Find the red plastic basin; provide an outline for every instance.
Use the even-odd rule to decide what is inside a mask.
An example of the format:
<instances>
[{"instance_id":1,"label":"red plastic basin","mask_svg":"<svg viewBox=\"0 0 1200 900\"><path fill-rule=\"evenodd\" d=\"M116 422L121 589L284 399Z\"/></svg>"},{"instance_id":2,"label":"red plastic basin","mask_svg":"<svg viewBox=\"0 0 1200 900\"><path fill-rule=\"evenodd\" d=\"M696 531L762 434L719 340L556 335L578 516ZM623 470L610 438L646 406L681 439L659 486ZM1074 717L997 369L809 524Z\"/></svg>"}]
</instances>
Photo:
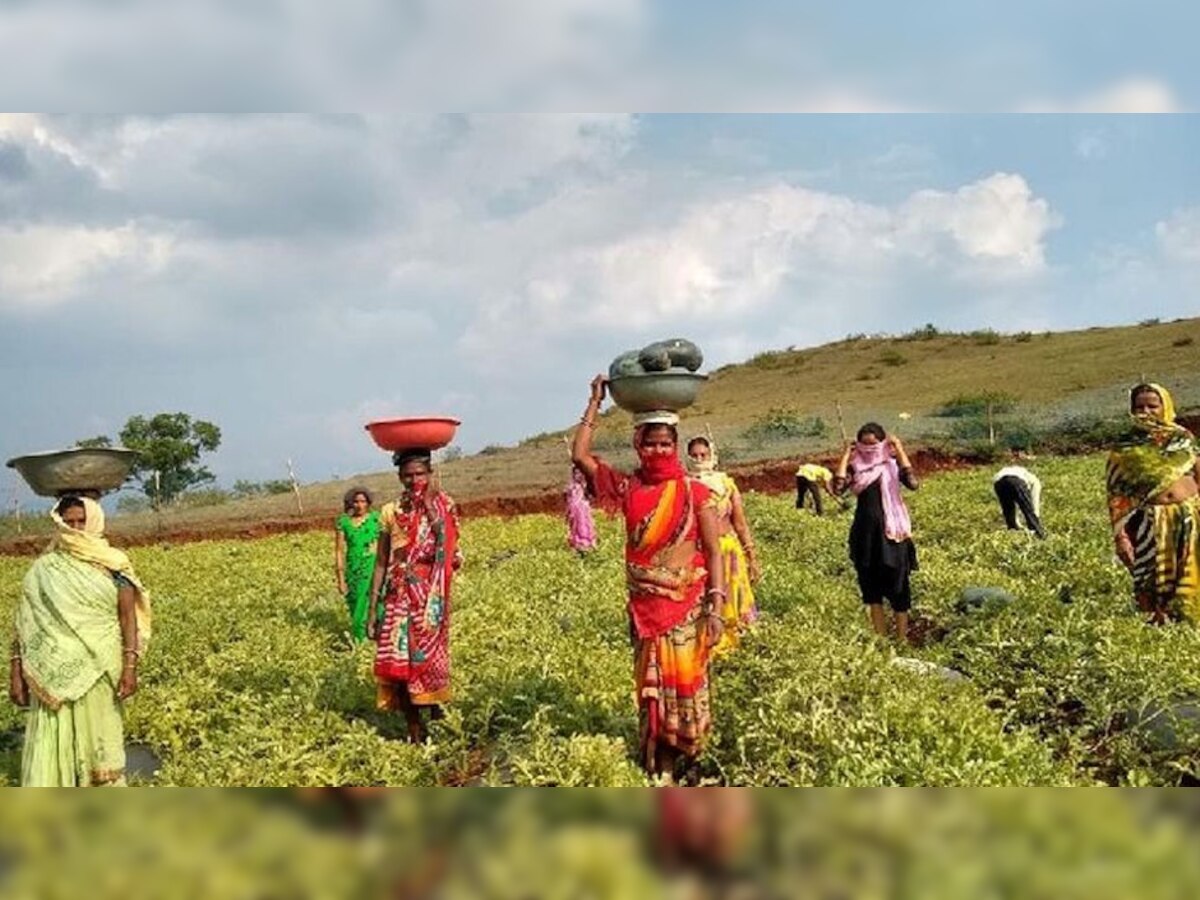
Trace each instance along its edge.
<instances>
[{"instance_id":1,"label":"red plastic basin","mask_svg":"<svg viewBox=\"0 0 1200 900\"><path fill-rule=\"evenodd\" d=\"M451 443L461 420L449 417L413 417L372 421L364 426L378 447L384 450L391 451L417 449L423 448L432 450L443 448Z\"/></svg>"}]
</instances>

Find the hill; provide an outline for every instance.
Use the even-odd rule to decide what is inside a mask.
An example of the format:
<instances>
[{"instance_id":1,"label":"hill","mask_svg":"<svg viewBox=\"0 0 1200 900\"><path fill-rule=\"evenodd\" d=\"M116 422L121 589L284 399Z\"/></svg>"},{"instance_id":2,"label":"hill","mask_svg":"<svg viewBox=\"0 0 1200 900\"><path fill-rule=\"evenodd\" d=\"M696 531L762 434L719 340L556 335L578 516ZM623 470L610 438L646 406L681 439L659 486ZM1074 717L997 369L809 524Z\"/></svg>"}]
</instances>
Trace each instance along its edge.
<instances>
[{"instance_id":1,"label":"hill","mask_svg":"<svg viewBox=\"0 0 1200 900\"><path fill-rule=\"evenodd\" d=\"M697 406L690 411L680 431L687 436L711 427L726 465L739 466L835 450L841 441L836 412L840 402L848 429L873 418L915 444L935 442L953 427L954 421L937 413L954 398L989 393L1006 395L1015 405L1011 415L1025 423L1044 423L1077 416L1120 414L1128 385L1143 378L1160 381L1175 391L1184 408L1200 403L1200 318L1066 332L1006 335L990 331L946 335L928 327L903 336L859 335L815 348L777 350L713 372ZM478 511L520 509L503 501L557 491L566 475L566 430L534 436L514 447L490 449L442 465L443 483L461 501L474 501ZM226 503L216 506L117 517L115 527L121 534L218 528L298 518L295 498L287 494ZM393 472L380 472L301 488L305 517L327 517L338 510L342 493L356 483L385 496L397 486ZM596 447L619 462L630 462L628 415L618 409L603 414Z\"/></svg>"}]
</instances>

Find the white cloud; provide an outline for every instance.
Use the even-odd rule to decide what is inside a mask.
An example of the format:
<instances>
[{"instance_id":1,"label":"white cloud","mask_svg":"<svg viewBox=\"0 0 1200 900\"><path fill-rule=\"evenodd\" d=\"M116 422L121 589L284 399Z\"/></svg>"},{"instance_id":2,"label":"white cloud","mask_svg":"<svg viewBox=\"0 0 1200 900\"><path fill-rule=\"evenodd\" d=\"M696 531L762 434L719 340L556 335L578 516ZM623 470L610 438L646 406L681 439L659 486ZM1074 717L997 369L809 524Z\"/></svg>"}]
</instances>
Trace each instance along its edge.
<instances>
[{"instance_id":1,"label":"white cloud","mask_svg":"<svg viewBox=\"0 0 1200 900\"><path fill-rule=\"evenodd\" d=\"M496 364L534 342L582 328L612 331L644 330L674 322L711 323L745 318L778 302L785 284L796 280L824 293L853 292L856 285L926 269L954 277L994 282L998 278L1026 278L1045 269L1045 237L1060 221L1045 199L1036 197L1020 175L998 173L952 192L924 190L891 207L863 203L846 196L815 191L788 184L776 184L731 197L695 203L670 224L595 245L577 246L535 256L514 283L497 282L462 341L471 356Z\"/></svg>"},{"instance_id":2,"label":"white cloud","mask_svg":"<svg viewBox=\"0 0 1200 900\"><path fill-rule=\"evenodd\" d=\"M119 269L125 277L134 282L163 270L171 257L173 242L170 236L148 232L131 223L111 229L39 226L0 230L0 307L33 307L60 303L80 291L88 278Z\"/></svg>"},{"instance_id":3,"label":"white cloud","mask_svg":"<svg viewBox=\"0 0 1200 900\"><path fill-rule=\"evenodd\" d=\"M1177 211L1169 218L1156 223L1155 233L1162 251L1168 260L1187 263L1200 262L1200 208L1194 207Z\"/></svg>"},{"instance_id":4,"label":"white cloud","mask_svg":"<svg viewBox=\"0 0 1200 900\"><path fill-rule=\"evenodd\" d=\"M1018 105L1018 111L1044 113L1173 113L1182 111L1182 106L1171 86L1165 82L1155 78L1143 76L1131 76L1089 93L1070 99L1034 99Z\"/></svg>"}]
</instances>

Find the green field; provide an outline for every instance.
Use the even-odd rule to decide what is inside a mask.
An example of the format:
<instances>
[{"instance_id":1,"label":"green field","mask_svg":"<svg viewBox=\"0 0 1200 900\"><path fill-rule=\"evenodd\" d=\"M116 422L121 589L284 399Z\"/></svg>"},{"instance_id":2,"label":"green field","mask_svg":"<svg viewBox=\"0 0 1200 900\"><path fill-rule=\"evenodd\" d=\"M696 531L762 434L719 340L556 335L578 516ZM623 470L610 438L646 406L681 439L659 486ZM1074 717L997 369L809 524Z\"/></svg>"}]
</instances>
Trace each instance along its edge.
<instances>
[{"instance_id":1,"label":"green field","mask_svg":"<svg viewBox=\"0 0 1200 900\"><path fill-rule=\"evenodd\" d=\"M956 668L969 677L960 684L894 667L892 648L867 635L845 546L849 513L820 520L792 509L788 498L749 497L748 508L765 561L761 625L715 673L716 734L702 765L706 778L735 785L977 785L1172 784L1200 775L1200 740L1182 732L1163 743L1160 724L1132 728L1126 713L1200 695L1200 633L1189 627L1148 628L1131 609L1128 577L1111 556L1103 502L1101 459L1041 460L1048 542L1002 530L987 471L978 470L931 478L911 499L922 568L915 581L917 611L934 623L941 639L905 654ZM143 668L143 688L127 710L130 738L155 746L165 762L156 783L177 785L482 784L633 785L645 783L630 753L636 733L618 525L604 521L602 551L583 560L568 552L559 520L535 516L466 522L463 540L468 562L457 584L452 615L456 702L425 748L401 743L401 724L374 712L369 648L349 644L341 601L333 589L331 534L135 549L133 557L156 602L156 637ZM7 705L0 717L0 779L12 783L18 778L20 714ZM962 587L1005 587L1017 602L964 613L954 610ZM2 603L12 606L27 559L0 558Z\"/></svg>"}]
</instances>

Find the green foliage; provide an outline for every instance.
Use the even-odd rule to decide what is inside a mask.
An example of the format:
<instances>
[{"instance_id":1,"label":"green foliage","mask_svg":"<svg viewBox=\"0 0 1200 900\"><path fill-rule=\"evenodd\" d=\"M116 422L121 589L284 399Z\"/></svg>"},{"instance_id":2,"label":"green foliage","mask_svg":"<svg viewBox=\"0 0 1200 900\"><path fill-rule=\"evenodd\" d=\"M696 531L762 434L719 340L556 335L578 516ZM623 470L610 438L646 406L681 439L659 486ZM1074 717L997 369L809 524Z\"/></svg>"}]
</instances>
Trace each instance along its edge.
<instances>
[{"instance_id":1,"label":"green foliage","mask_svg":"<svg viewBox=\"0 0 1200 900\"><path fill-rule=\"evenodd\" d=\"M79 448L95 449L104 448L110 448L113 444L109 437L103 435L99 435L94 437L79 440L75 445Z\"/></svg>"},{"instance_id":2,"label":"green foliage","mask_svg":"<svg viewBox=\"0 0 1200 900\"><path fill-rule=\"evenodd\" d=\"M234 484L231 493L234 498L241 499L259 496L277 495L287 493L292 490L291 482L286 479L276 479L259 482L238 479Z\"/></svg>"},{"instance_id":3,"label":"green foliage","mask_svg":"<svg viewBox=\"0 0 1200 900\"><path fill-rule=\"evenodd\" d=\"M986 415L990 405L993 416L1008 413L1015 409L1017 401L1013 395L1000 391L987 391L976 393L958 395L946 401L935 415L943 417L956 418Z\"/></svg>"},{"instance_id":4,"label":"green foliage","mask_svg":"<svg viewBox=\"0 0 1200 900\"><path fill-rule=\"evenodd\" d=\"M215 451L220 445L221 431L214 423L192 418L184 412L158 414L148 418L140 415L131 417L119 433L121 445L140 452L130 477L139 482L140 489L156 503L169 502L188 489L213 482L215 478L209 470L199 464L202 453ZM108 447L113 445L108 436L98 436L77 442L80 447ZM155 479L156 471L160 476L157 486Z\"/></svg>"},{"instance_id":5,"label":"green foliage","mask_svg":"<svg viewBox=\"0 0 1200 900\"><path fill-rule=\"evenodd\" d=\"M942 332L931 323L926 323L925 325L902 335L898 340L907 341L925 341L932 340L942 335Z\"/></svg>"},{"instance_id":6,"label":"green foliage","mask_svg":"<svg viewBox=\"0 0 1200 900\"><path fill-rule=\"evenodd\" d=\"M967 336L970 341L979 346L992 346L1000 344L1002 340L1002 335L993 329L989 328L969 332Z\"/></svg>"},{"instance_id":7,"label":"green foliage","mask_svg":"<svg viewBox=\"0 0 1200 900\"><path fill-rule=\"evenodd\" d=\"M753 443L768 442L797 438L812 437L820 438L827 434L828 426L821 417L803 417L796 412L783 408L773 408L760 418L749 428L743 432L743 438Z\"/></svg>"},{"instance_id":8,"label":"green foliage","mask_svg":"<svg viewBox=\"0 0 1200 900\"><path fill-rule=\"evenodd\" d=\"M899 650L868 635L845 547L848 513L798 519L790 497L745 496L765 570L758 594L762 618L735 653L717 662L713 675L716 728L699 768L705 780L744 785L1169 785L1200 776L1200 736L1185 734L1176 747L1163 749L1128 714L1200 696L1200 628L1146 626L1133 608L1128 574L1113 560L1104 507L1101 457L1032 462L1044 483L1045 542L1003 528L988 469L930 477L910 498L921 567L915 578L916 614L926 633L945 636L920 648ZM636 765L637 724L624 595L622 524L601 518L601 549L583 559L568 550L558 516L466 520L462 540L469 561L455 584L452 644L455 699L425 748L403 744L400 717L375 711L371 647L351 644L344 603L334 586L328 533L135 549L131 554L155 597L156 633L143 667L141 691L126 708L129 736L153 746L165 761L158 783L179 785L468 784L637 785L645 782ZM18 779L21 714L0 707L0 784ZM27 559L0 558L0 615L10 619ZM894 667L896 652L962 671L968 680L956 684ZM961 612L958 599L971 586L1000 588L1016 598L1012 604Z\"/></svg>"},{"instance_id":9,"label":"green foliage","mask_svg":"<svg viewBox=\"0 0 1200 900\"><path fill-rule=\"evenodd\" d=\"M888 350L880 355L879 359L882 364L889 367L900 367L908 362L907 358L897 351L893 350Z\"/></svg>"}]
</instances>

